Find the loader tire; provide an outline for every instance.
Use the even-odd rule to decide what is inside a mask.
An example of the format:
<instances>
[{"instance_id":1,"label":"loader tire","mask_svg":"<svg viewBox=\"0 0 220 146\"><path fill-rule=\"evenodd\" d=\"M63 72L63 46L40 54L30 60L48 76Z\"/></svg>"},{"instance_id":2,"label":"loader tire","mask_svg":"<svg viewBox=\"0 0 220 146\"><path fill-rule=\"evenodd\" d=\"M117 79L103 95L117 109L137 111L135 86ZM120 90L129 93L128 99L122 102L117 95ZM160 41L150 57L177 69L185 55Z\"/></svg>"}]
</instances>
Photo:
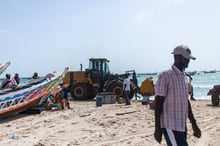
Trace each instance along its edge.
<instances>
[{"instance_id":1,"label":"loader tire","mask_svg":"<svg viewBox=\"0 0 220 146\"><path fill-rule=\"evenodd\" d=\"M214 106L218 106L219 104L219 92L218 91L214 91L212 95L212 105Z\"/></svg>"},{"instance_id":2,"label":"loader tire","mask_svg":"<svg viewBox=\"0 0 220 146\"><path fill-rule=\"evenodd\" d=\"M115 94L116 96L116 98L121 97L123 97L123 83L119 82L117 82L113 84L109 87L109 92L111 92Z\"/></svg>"},{"instance_id":3,"label":"loader tire","mask_svg":"<svg viewBox=\"0 0 220 146\"><path fill-rule=\"evenodd\" d=\"M71 95L74 100L88 100L92 98L92 89L90 85L82 83L76 83L78 84L73 84L71 90Z\"/></svg>"}]
</instances>

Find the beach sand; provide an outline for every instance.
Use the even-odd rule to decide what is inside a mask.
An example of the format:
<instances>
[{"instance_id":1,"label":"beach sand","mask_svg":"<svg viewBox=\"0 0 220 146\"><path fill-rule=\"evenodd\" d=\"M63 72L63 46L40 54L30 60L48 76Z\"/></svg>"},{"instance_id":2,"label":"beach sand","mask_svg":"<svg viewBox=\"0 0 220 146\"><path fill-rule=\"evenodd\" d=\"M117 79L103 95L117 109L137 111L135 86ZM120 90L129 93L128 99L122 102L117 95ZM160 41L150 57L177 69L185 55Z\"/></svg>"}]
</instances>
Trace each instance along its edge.
<instances>
[{"instance_id":1,"label":"beach sand","mask_svg":"<svg viewBox=\"0 0 220 146\"><path fill-rule=\"evenodd\" d=\"M80 102L78 101L71 101L71 105L72 109L43 111L40 114L32 115L21 114L3 118L0 119L0 145L5 146L9 145L14 146L74 146L76 145L85 146L156 146L160 145L155 140L153 135L154 131L154 110L150 109L149 106L143 105L138 101L131 101L132 105L126 106L123 104L104 104L100 107L96 107L96 101L90 101ZM210 100L191 101L194 114L197 120L197 122L202 132L202 137L199 139L193 136L192 133L191 125L188 120L188 143L192 146L220 146L220 107L212 107ZM164 146L166 145L164 137L160 146Z\"/></svg>"}]
</instances>

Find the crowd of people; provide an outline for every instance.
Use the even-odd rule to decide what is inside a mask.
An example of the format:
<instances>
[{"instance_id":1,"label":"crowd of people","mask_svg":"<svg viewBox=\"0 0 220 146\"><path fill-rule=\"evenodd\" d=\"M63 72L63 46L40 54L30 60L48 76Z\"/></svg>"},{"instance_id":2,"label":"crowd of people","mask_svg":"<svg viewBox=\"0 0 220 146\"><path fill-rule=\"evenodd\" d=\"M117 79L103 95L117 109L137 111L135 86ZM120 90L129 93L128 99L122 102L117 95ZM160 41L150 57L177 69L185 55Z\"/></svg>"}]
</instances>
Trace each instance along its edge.
<instances>
[{"instance_id":1,"label":"crowd of people","mask_svg":"<svg viewBox=\"0 0 220 146\"><path fill-rule=\"evenodd\" d=\"M190 49L187 46L181 45L175 48L172 53L174 56L174 62L170 69L163 71L158 77L155 87L153 83L152 78L148 78L148 83L150 83L153 87L152 95L155 95L155 99L156 103L155 108L155 129L154 136L157 142L161 144L162 136L163 134L168 146L180 145L183 146L188 146L187 139L187 126L186 122L188 117L192 125L193 132L195 137L200 138L201 136L201 131L198 126L195 118L192 111L191 105L189 101L189 94L191 100L195 100L193 96L193 90L191 84L191 77L185 73L185 69L188 67L189 61L197 59L191 55ZM62 89L56 94L55 98L56 102L61 104L61 108L64 109L66 105L69 110L70 106L68 95L68 86L60 85ZM6 79L2 83L0 89L12 88L16 88L20 82L19 74L17 72L12 79L10 74L6 74ZM130 90L131 82L127 75L124 81L123 85L125 104L129 105L131 104L129 96ZM37 79L39 75L35 72L32 78ZM147 103L149 100L149 94L146 94L145 98ZM186 82L187 75L190 78L188 82Z\"/></svg>"},{"instance_id":2,"label":"crowd of people","mask_svg":"<svg viewBox=\"0 0 220 146\"><path fill-rule=\"evenodd\" d=\"M8 73L4 76L6 77L2 82L0 88L1 89L5 89L10 88L15 89L20 83L20 78L18 73L15 73L14 77L12 78L11 79L11 74ZM37 79L38 77L39 79L38 74L36 71L32 77L32 79Z\"/></svg>"}]
</instances>

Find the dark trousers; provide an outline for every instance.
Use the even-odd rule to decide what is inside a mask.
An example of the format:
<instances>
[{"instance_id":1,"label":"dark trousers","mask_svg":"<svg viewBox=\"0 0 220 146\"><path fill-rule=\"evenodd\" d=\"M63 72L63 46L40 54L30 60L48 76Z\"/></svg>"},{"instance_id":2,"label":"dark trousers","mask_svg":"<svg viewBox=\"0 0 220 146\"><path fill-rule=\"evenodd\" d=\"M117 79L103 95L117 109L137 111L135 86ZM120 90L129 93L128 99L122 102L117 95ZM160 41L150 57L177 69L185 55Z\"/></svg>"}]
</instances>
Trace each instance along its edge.
<instances>
[{"instance_id":1,"label":"dark trousers","mask_svg":"<svg viewBox=\"0 0 220 146\"><path fill-rule=\"evenodd\" d=\"M130 100L128 94L129 96L129 91L124 91L124 97L126 101L126 104L130 104Z\"/></svg>"},{"instance_id":2,"label":"dark trousers","mask_svg":"<svg viewBox=\"0 0 220 146\"><path fill-rule=\"evenodd\" d=\"M163 128L163 133L166 140L168 146L188 146L187 139L187 132L183 132L175 131L169 129Z\"/></svg>"}]
</instances>

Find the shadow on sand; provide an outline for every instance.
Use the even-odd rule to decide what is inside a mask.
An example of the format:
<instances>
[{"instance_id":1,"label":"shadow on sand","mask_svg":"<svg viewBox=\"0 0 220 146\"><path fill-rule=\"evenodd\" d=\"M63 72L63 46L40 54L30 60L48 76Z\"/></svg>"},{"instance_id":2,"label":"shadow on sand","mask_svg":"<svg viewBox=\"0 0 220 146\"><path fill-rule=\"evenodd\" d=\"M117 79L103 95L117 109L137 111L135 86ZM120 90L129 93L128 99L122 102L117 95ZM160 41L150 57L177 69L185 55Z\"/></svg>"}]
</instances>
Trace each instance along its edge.
<instances>
[{"instance_id":1,"label":"shadow on sand","mask_svg":"<svg viewBox=\"0 0 220 146\"><path fill-rule=\"evenodd\" d=\"M26 116L28 116L28 114L12 114L7 116L1 117L0 118L0 124L15 120L22 118Z\"/></svg>"},{"instance_id":2,"label":"shadow on sand","mask_svg":"<svg viewBox=\"0 0 220 146\"><path fill-rule=\"evenodd\" d=\"M220 106L214 106L211 104L207 104L207 106L214 108L220 108Z\"/></svg>"}]
</instances>

